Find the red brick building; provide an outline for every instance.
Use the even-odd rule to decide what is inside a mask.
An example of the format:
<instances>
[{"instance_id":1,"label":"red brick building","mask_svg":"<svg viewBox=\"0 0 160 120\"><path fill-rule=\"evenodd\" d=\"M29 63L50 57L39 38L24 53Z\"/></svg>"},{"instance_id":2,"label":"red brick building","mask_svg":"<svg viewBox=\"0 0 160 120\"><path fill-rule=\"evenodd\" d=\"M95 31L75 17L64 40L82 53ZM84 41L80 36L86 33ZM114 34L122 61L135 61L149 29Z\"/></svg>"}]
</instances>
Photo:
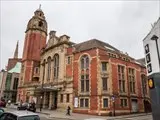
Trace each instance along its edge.
<instances>
[{"instance_id":1,"label":"red brick building","mask_svg":"<svg viewBox=\"0 0 160 120\"><path fill-rule=\"evenodd\" d=\"M73 112L101 115L108 115L112 113L119 114L128 114L134 112L142 112L150 107L143 107L149 105L149 94L147 85L146 72L145 65L131 57L127 53L123 53L119 50L112 46L96 39L94 39L77 44L70 42L70 37L66 35L63 35L59 37L56 36L56 31L51 31L49 37L47 44L46 45L47 29L47 23L45 19L44 14L41 9L35 10L35 12L33 17L29 20L26 31L24 47L22 61L22 66L20 78L18 97L24 101L28 102L33 98L31 97L36 97L36 101L38 105L42 103L44 108L48 108L51 109L53 105L56 108L61 108L65 109L69 104L72 108ZM35 92L40 92L38 93L35 96ZM40 91L43 90L43 93Z\"/></svg>"},{"instance_id":2,"label":"red brick building","mask_svg":"<svg viewBox=\"0 0 160 120\"><path fill-rule=\"evenodd\" d=\"M112 46L99 40L94 39L78 44L76 44L70 48L68 48L68 57L71 57L72 63L66 66L67 77L73 77L73 112L92 114L103 115L108 115L111 113L120 114L128 114L134 112L144 112L144 104L149 104L149 95L147 86L146 82L146 70L144 65L132 58L127 54L123 53Z\"/></svg>"},{"instance_id":3,"label":"red brick building","mask_svg":"<svg viewBox=\"0 0 160 120\"><path fill-rule=\"evenodd\" d=\"M40 55L41 49L45 47L46 43L47 31L47 24L43 11L39 8L34 12L34 16L29 20L25 34L25 39L24 43L22 61L22 65L20 77L19 90L18 95L20 100L21 99L24 101L29 102L34 95L34 92L35 88L39 83L39 73L40 59Z\"/></svg>"}]
</instances>

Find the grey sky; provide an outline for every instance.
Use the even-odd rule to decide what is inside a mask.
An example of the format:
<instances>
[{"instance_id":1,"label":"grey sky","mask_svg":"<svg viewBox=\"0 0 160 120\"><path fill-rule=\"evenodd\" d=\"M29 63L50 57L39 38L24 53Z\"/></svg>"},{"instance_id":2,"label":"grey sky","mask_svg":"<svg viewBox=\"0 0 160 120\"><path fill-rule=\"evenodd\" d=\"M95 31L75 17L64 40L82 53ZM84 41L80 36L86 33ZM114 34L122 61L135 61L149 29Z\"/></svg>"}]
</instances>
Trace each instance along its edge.
<instances>
[{"instance_id":1,"label":"grey sky","mask_svg":"<svg viewBox=\"0 0 160 120\"><path fill-rule=\"evenodd\" d=\"M143 38L147 35L151 28L151 22L152 24L157 20L160 15L159 11L160 7L160 1L152 1L131 1L127 2L125 1L121 1L95 2L91 1L85 2L80 2L66 1L56 2L46 1L48 2L40 1L28 1L30 2L22 1L23 2L17 1L12 2L10 1L1 1L0 32L0 69L5 68L5 65L7 65L8 59L13 57L14 52L17 40L19 40L19 57L21 57L23 49L25 32L26 27L29 20L33 15L35 10L38 9L40 3L42 5L42 9L46 17L48 24L48 31L53 30L57 31L57 35L67 34L73 42L77 43L85 41L94 38L101 40L110 44L122 51L128 53L132 57L137 58L135 59L144 57L143 42Z\"/></svg>"}]
</instances>

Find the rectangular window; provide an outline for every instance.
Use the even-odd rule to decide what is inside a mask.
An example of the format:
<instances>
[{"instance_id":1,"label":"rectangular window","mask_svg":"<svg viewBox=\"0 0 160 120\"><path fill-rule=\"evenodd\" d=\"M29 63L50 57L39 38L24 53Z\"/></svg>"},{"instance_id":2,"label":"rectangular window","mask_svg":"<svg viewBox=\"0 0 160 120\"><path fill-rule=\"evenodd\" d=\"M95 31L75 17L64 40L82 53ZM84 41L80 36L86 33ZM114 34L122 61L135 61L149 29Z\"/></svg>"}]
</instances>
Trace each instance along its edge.
<instances>
[{"instance_id":1,"label":"rectangular window","mask_svg":"<svg viewBox=\"0 0 160 120\"><path fill-rule=\"evenodd\" d=\"M121 93L125 92L125 75L124 71L125 67L120 65L118 65L118 73L119 85L119 89Z\"/></svg>"},{"instance_id":2,"label":"rectangular window","mask_svg":"<svg viewBox=\"0 0 160 120\"><path fill-rule=\"evenodd\" d=\"M89 92L89 75L81 75L81 92Z\"/></svg>"},{"instance_id":3,"label":"rectangular window","mask_svg":"<svg viewBox=\"0 0 160 120\"><path fill-rule=\"evenodd\" d=\"M61 94L60 101L61 102L63 102L63 94Z\"/></svg>"},{"instance_id":4,"label":"rectangular window","mask_svg":"<svg viewBox=\"0 0 160 120\"><path fill-rule=\"evenodd\" d=\"M81 92L84 92L84 75L81 75Z\"/></svg>"},{"instance_id":5,"label":"rectangular window","mask_svg":"<svg viewBox=\"0 0 160 120\"><path fill-rule=\"evenodd\" d=\"M35 74L38 74L39 72L39 68L37 67L35 67Z\"/></svg>"},{"instance_id":6,"label":"rectangular window","mask_svg":"<svg viewBox=\"0 0 160 120\"><path fill-rule=\"evenodd\" d=\"M107 78L105 76L103 79L102 77L102 82L103 90L106 91L107 91L108 87Z\"/></svg>"},{"instance_id":7,"label":"rectangular window","mask_svg":"<svg viewBox=\"0 0 160 120\"><path fill-rule=\"evenodd\" d=\"M108 106L108 98L104 98L103 101L103 108L109 107Z\"/></svg>"},{"instance_id":8,"label":"rectangular window","mask_svg":"<svg viewBox=\"0 0 160 120\"><path fill-rule=\"evenodd\" d=\"M102 67L102 71L107 71L107 62L103 62L101 63Z\"/></svg>"},{"instance_id":9,"label":"rectangular window","mask_svg":"<svg viewBox=\"0 0 160 120\"><path fill-rule=\"evenodd\" d=\"M80 99L80 107L83 107L83 99Z\"/></svg>"},{"instance_id":10,"label":"rectangular window","mask_svg":"<svg viewBox=\"0 0 160 120\"><path fill-rule=\"evenodd\" d=\"M66 102L69 102L70 101L69 96L69 94L67 94L67 98Z\"/></svg>"},{"instance_id":11,"label":"rectangular window","mask_svg":"<svg viewBox=\"0 0 160 120\"><path fill-rule=\"evenodd\" d=\"M80 107L83 107L88 108L89 106L89 99L87 98L81 98L80 101Z\"/></svg>"},{"instance_id":12,"label":"rectangular window","mask_svg":"<svg viewBox=\"0 0 160 120\"><path fill-rule=\"evenodd\" d=\"M127 99L120 99L120 103L121 107L127 107Z\"/></svg>"},{"instance_id":13,"label":"rectangular window","mask_svg":"<svg viewBox=\"0 0 160 120\"><path fill-rule=\"evenodd\" d=\"M135 93L135 70L133 68L129 68L128 72L129 86L130 93Z\"/></svg>"},{"instance_id":14,"label":"rectangular window","mask_svg":"<svg viewBox=\"0 0 160 120\"><path fill-rule=\"evenodd\" d=\"M70 55L67 59L67 64L70 64L71 63L71 59Z\"/></svg>"},{"instance_id":15,"label":"rectangular window","mask_svg":"<svg viewBox=\"0 0 160 120\"><path fill-rule=\"evenodd\" d=\"M85 99L85 107L88 107L89 101L88 103L88 99Z\"/></svg>"}]
</instances>

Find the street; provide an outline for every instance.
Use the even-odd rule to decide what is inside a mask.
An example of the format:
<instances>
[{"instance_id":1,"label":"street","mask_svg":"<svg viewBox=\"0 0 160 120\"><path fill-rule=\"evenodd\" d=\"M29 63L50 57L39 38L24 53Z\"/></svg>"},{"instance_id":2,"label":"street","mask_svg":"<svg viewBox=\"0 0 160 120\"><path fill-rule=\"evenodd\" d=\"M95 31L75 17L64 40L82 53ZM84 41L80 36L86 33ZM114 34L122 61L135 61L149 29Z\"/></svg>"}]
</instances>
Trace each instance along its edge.
<instances>
[{"instance_id":1,"label":"street","mask_svg":"<svg viewBox=\"0 0 160 120\"><path fill-rule=\"evenodd\" d=\"M110 120L153 120L152 117L152 115L145 115L141 116L131 117L123 118L125 117L121 118L119 118L113 119L115 118L111 119L107 119Z\"/></svg>"},{"instance_id":2,"label":"street","mask_svg":"<svg viewBox=\"0 0 160 120\"><path fill-rule=\"evenodd\" d=\"M146 114L133 114L125 116L126 115L122 116L111 117L107 116L94 116L90 115L78 114L71 114L71 116L65 116L64 113L58 112L54 111L56 112L50 113L55 117L51 117L53 118L49 117L50 115L43 113L39 113L37 110L37 114L40 116L40 120L69 120L69 118L75 120L73 119L78 120L102 120L102 119L105 120L153 120L152 117L152 115L150 113ZM5 111L15 111L17 107L17 106L11 105L12 106L8 106L6 109L5 107Z\"/></svg>"}]
</instances>

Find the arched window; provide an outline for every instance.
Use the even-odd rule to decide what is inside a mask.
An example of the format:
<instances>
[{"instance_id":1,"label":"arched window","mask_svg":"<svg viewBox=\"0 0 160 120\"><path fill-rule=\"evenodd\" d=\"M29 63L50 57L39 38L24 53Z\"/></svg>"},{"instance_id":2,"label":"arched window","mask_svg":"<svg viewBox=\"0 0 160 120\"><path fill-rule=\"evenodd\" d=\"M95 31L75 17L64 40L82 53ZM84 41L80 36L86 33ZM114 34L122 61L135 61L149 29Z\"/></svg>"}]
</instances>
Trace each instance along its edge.
<instances>
[{"instance_id":1,"label":"arched window","mask_svg":"<svg viewBox=\"0 0 160 120\"><path fill-rule=\"evenodd\" d=\"M47 80L50 80L51 72L51 57L49 57L47 61L48 61L48 68L47 72L48 72L47 76Z\"/></svg>"},{"instance_id":2,"label":"arched window","mask_svg":"<svg viewBox=\"0 0 160 120\"><path fill-rule=\"evenodd\" d=\"M89 72L85 71L82 70L85 69L89 69L89 57L87 55L83 55L85 56L82 56L80 63L81 63L81 71L84 71L82 72L81 73L81 79L80 77L81 81L80 79L81 84L80 82L81 86L81 92L89 92Z\"/></svg>"},{"instance_id":3,"label":"arched window","mask_svg":"<svg viewBox=\"0 0 160 120\"><path fill-rule=\"evenodd\" d=\"M59 55L57 54L55 54L53 59L54 61L53 60L54 64L54 78L58 78L59 72Z\"/></svg>"},{"instance_id":4,"label":"arched window","mask_svg":"<svg viewBox=\"0 0 160 120\"><path fill-rule=\"evenodd\" d=\"M81 69L88 69L89 67L89 57L87 55L83 55L85 56L82 56L81 61Z\"/></svg>"}]
</instances>

